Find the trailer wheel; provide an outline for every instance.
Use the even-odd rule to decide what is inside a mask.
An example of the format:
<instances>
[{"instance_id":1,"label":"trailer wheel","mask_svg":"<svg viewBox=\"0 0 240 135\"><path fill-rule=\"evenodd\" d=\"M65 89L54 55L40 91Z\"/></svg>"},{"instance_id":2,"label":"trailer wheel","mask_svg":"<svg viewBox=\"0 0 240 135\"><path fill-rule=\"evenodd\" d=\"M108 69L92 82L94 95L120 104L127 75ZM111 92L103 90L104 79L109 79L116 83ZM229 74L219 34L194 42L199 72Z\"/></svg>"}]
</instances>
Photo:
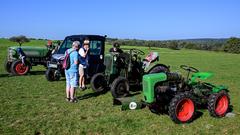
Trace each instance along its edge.
<instances>
[{"instance_id":1,"label":"trailer wheel","mask_svg":"<svg viewBox=\"0 0 240 135\"><path fill-rule=\"evenodd\" d=\"M117 78L113 81L113 82L111 86L111 91L112 95L114 98L118 98L123 97L129 94L129 85L128 80L124 77L119 77Z\"/></svg>"},{"instance_id":2,"label":"trailer wheel","mask_svg":"<svg viewBox=\"0 0 240 135\"><path fill-rule=\"evenodd\" d=\"M26 61L24 65L21 60L17 60L15 61L11 64L11 72L15 75L25 75L29 72L30 68L30 64Z\"/></svg>"},{"instance_id":3,"label":"trailer wheel","mask_svg":"<svg viewBox=\"0 0 240 135\"><path fill-rule=\"evenodd\" d=\"M224 90L220 91L221 92L211 94L208 99L208 110L211 116L216 117L224 117L228 111L229 109L230 99L228 93Z\"/></svg>"},{"instance_id":4,"label":"trailer wheel","mask_svg":"<svg viewBox=\"0 0 240 135\"><path fill-rule=\"evenodd\" d=\"M102 91L106 90L107 86L107 82L103 73L98 73L94 75L91 79L90 83L91 87L94 92L104 92Z\"/></svg>"},{"instance_id":5,"label":"trailer wheel","mask_svg":"<svg viewBox=\"0 0 240 135\"><path fill-rule=\"evenodd\" d=\"M176 123L187 123L192 121L195 114L195 105L192 96L193 95L189 92L183 92L185 93L180 93L176 95L175 96L171 101L169 107L169 115L172 120Z\"/></svg>"}]
</instances>

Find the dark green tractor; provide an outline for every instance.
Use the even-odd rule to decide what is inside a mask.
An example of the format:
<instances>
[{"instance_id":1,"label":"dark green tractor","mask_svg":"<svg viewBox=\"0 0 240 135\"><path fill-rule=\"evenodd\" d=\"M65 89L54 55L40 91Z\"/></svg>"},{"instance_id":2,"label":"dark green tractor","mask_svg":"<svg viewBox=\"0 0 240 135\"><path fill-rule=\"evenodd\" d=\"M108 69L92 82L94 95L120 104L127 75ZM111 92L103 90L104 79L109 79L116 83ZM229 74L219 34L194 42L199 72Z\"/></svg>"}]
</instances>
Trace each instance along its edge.
<instances>
[{"instance_id":1,"label":"dark green tractor","mask_svg":"<svg viewBox=\"0 0 240 135\"><path fill-rule=\"evenodd\" d=\"M105 90L110 89L113 97L116 98L127 96L129 94L129 90L130 86L137 87L141 86L142 82L142 76L146 74L154 73L167 72L169 71L169 69L166 65L157 63L155 62L159 61L159 56L157 52L152 52L146 57L147 58L142 60L141 56L145 55L146 54L142 51L137 49L130 49L129 51L121 53L112 53L106 54L104 58L105 72L96 74L93 76L90 83L92 88L95 92L101 92Z\"/></svg>"},{"instance_id":2,"label":"dark green tractor","mask_svg":"<svg viewBox=\"0 0 240 135\"><path fill-rule=\"evenodd\" d=\"M176 123L183 123L190 122L194 119L197 105L198 106L204 107L208 108L210 115L214 117L224 117L229 109L230 99L228 93L228 87L221 85L216 85L209 83L203 81L209 78L213 75L211 72L199 72L199 70L195 68L183 65L179 66L188 72L187 78L182 77L179 73L170 73L172 72L164 73L160 73L148 75L143 76L143 92L145 103L149 106L150 110L155 112L159 111L159 110L163 112L167 110L170 117ZM191 78L189 78L190 73L192 73Z\"/></svg>"},{"instance_id":3,"label":"dark green tractor","mask_svg":"<svg viewBox=\"0 0 240 135\"><path fill-rule=\"evenodd\" d=\"M5 62L5 70L9 73L13 74L14 75L26 75L30 70L33 66L42 65L46 67L47 65L47 61L50 60L51 57L55 47L54 45L47 45L43 47L19 46L17 46L9 47L8 50L7 58Z\"/></svg>"}]
</instances>

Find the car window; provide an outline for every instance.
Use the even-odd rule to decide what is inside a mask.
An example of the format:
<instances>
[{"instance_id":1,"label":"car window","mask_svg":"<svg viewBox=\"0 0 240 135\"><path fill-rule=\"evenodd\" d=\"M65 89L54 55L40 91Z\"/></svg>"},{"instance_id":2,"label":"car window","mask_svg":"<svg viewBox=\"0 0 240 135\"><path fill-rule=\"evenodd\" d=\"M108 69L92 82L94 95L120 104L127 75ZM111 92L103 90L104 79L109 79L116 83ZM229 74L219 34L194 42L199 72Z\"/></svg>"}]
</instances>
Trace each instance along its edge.
<instances>
[{"instance_id":1,"label":"car window","mask_svg":"<svg viewBox=\"0 0 240 135\"><path fill-rule=\"evenodd\" d=\"M100 55L101 51L102 43L102 41L95 40L91 40L90 43L90 55Z\"/></svg>"}]
</instances>

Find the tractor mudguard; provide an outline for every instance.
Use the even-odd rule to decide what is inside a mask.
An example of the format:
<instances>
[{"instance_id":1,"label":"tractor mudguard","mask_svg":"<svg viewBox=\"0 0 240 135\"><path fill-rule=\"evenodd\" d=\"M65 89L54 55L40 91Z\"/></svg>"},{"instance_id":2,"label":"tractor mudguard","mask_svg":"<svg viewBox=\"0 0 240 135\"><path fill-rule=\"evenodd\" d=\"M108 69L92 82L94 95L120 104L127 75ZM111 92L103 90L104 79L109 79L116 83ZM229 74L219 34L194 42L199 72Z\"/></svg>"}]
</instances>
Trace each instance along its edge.
<instances>
[{"instance_id":1,"label":"tractor mudguard","mask_svg":"<svg viewBox=\"0 0 240 135\"><path fill-rule=\"evenodd\" d=\"M196 79L205 80L213 76L213 73L209 72L196 72L198 73L193 73L191 79L190 83L196 83L197 81L198 80Z\"/></svg>"},{"instance_id":2,"label":"tractor mudguard","mask_svg":"<svg viewBox=\"0 0 240 135\"><path fill-rule=\"evenodd\" d=\"M153 74L148 74L143 76L143 90L144 98L146 103L153 103L155 100L155 95L154 88L156 84L156 83L164 81L168 80L167 79L167 74L165 73L155 73Z\"/></svg>"},{"instance_id":3,"label":"tractor mudguard","mask_svg":"<svg viewBox=\"0 0 240 135\"><path fill-rule=\"evenodd\" d=\"M228 87L227 86L219 85L217 86L216 86L212 89L212 93L217 93L222 90L227 91L225 92L229 92Z\"/></svg>"}]
</instances>

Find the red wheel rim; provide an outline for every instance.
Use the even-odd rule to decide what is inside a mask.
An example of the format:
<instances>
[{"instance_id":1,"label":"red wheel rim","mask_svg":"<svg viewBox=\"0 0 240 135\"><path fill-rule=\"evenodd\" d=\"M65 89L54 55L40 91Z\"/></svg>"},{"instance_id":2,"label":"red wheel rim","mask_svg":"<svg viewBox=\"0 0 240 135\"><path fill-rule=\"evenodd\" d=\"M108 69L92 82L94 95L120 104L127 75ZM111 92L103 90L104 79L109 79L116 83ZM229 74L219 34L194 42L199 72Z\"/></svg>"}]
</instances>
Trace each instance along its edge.
<instances>
[{"instance_id":1,"label":"red wheel rim","mask_svg":"<svg viewBox=\"0 0 240 135\"><path fill-rule=\"evenodd\" d=\"M227 96L225 95L221 96L217 99L215 110L215 111L217 115L221 116L225 114L228 108L228 101L229 103Z\"/></svg>"},{"instance_id":2,"label":"red wheel rim","mask_svg":"<svg viewBox=\"0 0 240 135\"><path fill-rule=\"evenodd\" d=\"M184 99L180 101L177 106L176 111L176 115L179 120L183 122L188 121L193 116L194 110L194 104L192 100L190 99Z\"/></svg>"},{"instance_id":3,"label":"red wheel rim","mask_svg":"<svg viewBox=\"0 0 240 135\"><path fill-rule=\"evenodd\" d=\"M30 68L22 63L18 63L16 66L16 68L15 68L17 73L20 75L22 75L26 74L26 73L28 70Z\"/></svg>"}]
</instances>

